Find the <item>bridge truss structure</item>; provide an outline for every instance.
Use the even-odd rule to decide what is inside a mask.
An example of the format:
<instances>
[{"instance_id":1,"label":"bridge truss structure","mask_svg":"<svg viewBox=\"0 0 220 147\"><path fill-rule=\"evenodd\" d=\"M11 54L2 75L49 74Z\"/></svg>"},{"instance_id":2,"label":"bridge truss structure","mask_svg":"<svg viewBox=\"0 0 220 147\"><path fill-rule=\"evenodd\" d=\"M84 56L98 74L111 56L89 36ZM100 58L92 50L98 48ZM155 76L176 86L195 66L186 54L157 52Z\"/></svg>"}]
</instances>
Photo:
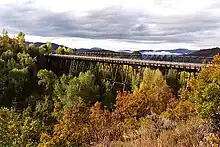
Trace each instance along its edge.
<instances>
[{"instance_id":1,"label":"bridge truss structure","mask_svg":"<svg viewBox=\"0 0 220 147\"><path fill-rule=\"evenodd\" d=\"M54 71L57 75L68 74L77 75L81 72L89 71L97 71L93 73L99 73L101 77L105 77L109 82L110 80L113 86L117 85L121 85L123 90L127 89L131 83L132 76L137 74L142 75L146 67L154 70L159 69L165 76L169 69L175 69L179 72L184 71L188 72L193 75L197 73L205 66L201 63L178 62L166 61L161 61L138 59L125 58L113 57L88 56L80 55L65 55L51 54L46 56L46 69ZM102 70L101 72L98 70Z\"/></svg>"}]
</instances>

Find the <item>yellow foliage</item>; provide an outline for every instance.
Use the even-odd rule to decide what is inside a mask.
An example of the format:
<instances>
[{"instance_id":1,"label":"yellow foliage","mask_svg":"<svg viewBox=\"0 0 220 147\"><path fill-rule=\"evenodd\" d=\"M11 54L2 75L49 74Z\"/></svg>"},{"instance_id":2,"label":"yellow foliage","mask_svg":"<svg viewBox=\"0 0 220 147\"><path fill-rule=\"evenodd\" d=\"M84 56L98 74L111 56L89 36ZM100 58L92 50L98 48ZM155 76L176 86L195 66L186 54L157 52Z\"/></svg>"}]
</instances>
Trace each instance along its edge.
<instances>
[{"instance_id":1,"label":"yellow foliage","mask_svg":"<svg viewBox=\"0 0 220 147\"><path fill-rule=\"evenodd\" d=\"M188 101L179 101L179 102L175 108L166 110L166 111L161 114L162 119L163 118L167 118L173 120L179 121L183 120L187 120L193 117L195 117L196 113L195 107L194 104Z\"/></svg>"},{"instance_id":2,"label":"yellow foliage","mask_svg":"<svg viewBox=\"0 0 220 147\"><path fill-rule=\"evenodd\" d=\"M220 61L220 55L217 55L213 60L210 65L209 65L199 72L198 76L194 79L190 81L188 89L182 92L182 96L180 96L185 98L183 99L187 99L193 101L195 104L196 109L199 115L204 118L212 118L219 117L219 113L220 109L219 108L220 98L219 100L220 92L220 76L219 78L220 72L220 65L219 67Z\"/></svg>"}]
</instances>

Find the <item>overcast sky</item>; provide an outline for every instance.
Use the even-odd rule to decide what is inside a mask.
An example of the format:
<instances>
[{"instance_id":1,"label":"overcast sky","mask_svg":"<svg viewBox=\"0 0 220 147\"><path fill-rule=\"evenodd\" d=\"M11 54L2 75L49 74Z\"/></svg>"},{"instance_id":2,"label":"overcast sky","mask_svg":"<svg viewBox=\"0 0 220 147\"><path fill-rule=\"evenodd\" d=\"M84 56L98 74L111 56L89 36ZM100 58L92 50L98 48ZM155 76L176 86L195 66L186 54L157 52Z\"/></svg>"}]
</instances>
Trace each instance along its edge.
<instances>
[{"instance_id":1,"label":"overcast sky","mask_svg":"<svg viewBox=\"0 0 220 147\"><path fill-rule=\"evenodd\" d=\"M133 50L144 49L168 49L181 48L198 49L219 46L220 40L220 0L0 0L0 30L6 29L11 35L21 31L26 34L26 40L33 41L49 41L74 48L86 47L84 48L98 47L116 50L129 49Z\"/></svg>"}]
</instances>

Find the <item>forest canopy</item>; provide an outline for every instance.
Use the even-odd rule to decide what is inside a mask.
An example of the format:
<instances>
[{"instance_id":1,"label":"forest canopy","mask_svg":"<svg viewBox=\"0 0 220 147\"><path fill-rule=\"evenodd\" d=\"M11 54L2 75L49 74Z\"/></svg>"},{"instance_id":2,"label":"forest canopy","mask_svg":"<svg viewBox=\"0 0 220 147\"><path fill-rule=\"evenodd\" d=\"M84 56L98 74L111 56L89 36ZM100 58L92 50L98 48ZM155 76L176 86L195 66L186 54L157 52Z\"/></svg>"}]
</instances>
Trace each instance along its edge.
<instances>
[{"instance_id":1,"label":"forest canopy","mask_svg":"<svg viewBox=\"0 0 220 147\"><path fill-rule=\"evenodd\" d=\"M16 36L11 39L5 31L0 37L0 146L10 147L13 146L37 146L41 147L66 146L147 146L213 146L220 146L220 70L220 57L218 54L210 64L195 75L187 72L179 72L173 69L169 70L166 75L163 75L160 70L145 69L142 75L138 73L124 73L123 68L119 72L122 74L129 74L129 84L127 89L119 88L115 85L106 77L110 76L109 71L102 67L96 67L90 70L76 74L69 74L57 75L56 73L41 66L41 62L46 54L55 53L65 55L73 54L70 48L59 47L54 53L50 41L39 47L35 47L32 43L28 47L25 43L25 34L21 32Z\"/></svg>"}]
</instances>

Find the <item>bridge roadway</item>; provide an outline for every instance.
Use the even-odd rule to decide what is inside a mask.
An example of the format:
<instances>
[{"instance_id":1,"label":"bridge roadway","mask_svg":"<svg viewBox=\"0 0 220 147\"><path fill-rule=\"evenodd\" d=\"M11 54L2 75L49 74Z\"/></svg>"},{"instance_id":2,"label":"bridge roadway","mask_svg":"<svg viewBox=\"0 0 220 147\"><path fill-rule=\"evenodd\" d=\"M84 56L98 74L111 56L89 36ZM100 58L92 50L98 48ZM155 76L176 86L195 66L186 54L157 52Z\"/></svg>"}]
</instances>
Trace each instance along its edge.
<instances>
[{"instance_id":1,"label":"bridge roadway","mask_svg":"<svg viewBox=\"0 0 220 147\"><path fill-rule=\"evenodd\" d=\"M51 58L58 58L70 60L78 60L95 62L110 63L115 64L119 64L137 66L153 67L160 68L172 68L181 70L192 71L196 72L197 71L201 70L204 66L204 64L198 63L192 63L176 62L162 61L144 60L132 59L120 58L102 57L87 56L75 55L67 55L49 54L51 55L46 55L49 56Z\"/></svg>"}]
</instances>

